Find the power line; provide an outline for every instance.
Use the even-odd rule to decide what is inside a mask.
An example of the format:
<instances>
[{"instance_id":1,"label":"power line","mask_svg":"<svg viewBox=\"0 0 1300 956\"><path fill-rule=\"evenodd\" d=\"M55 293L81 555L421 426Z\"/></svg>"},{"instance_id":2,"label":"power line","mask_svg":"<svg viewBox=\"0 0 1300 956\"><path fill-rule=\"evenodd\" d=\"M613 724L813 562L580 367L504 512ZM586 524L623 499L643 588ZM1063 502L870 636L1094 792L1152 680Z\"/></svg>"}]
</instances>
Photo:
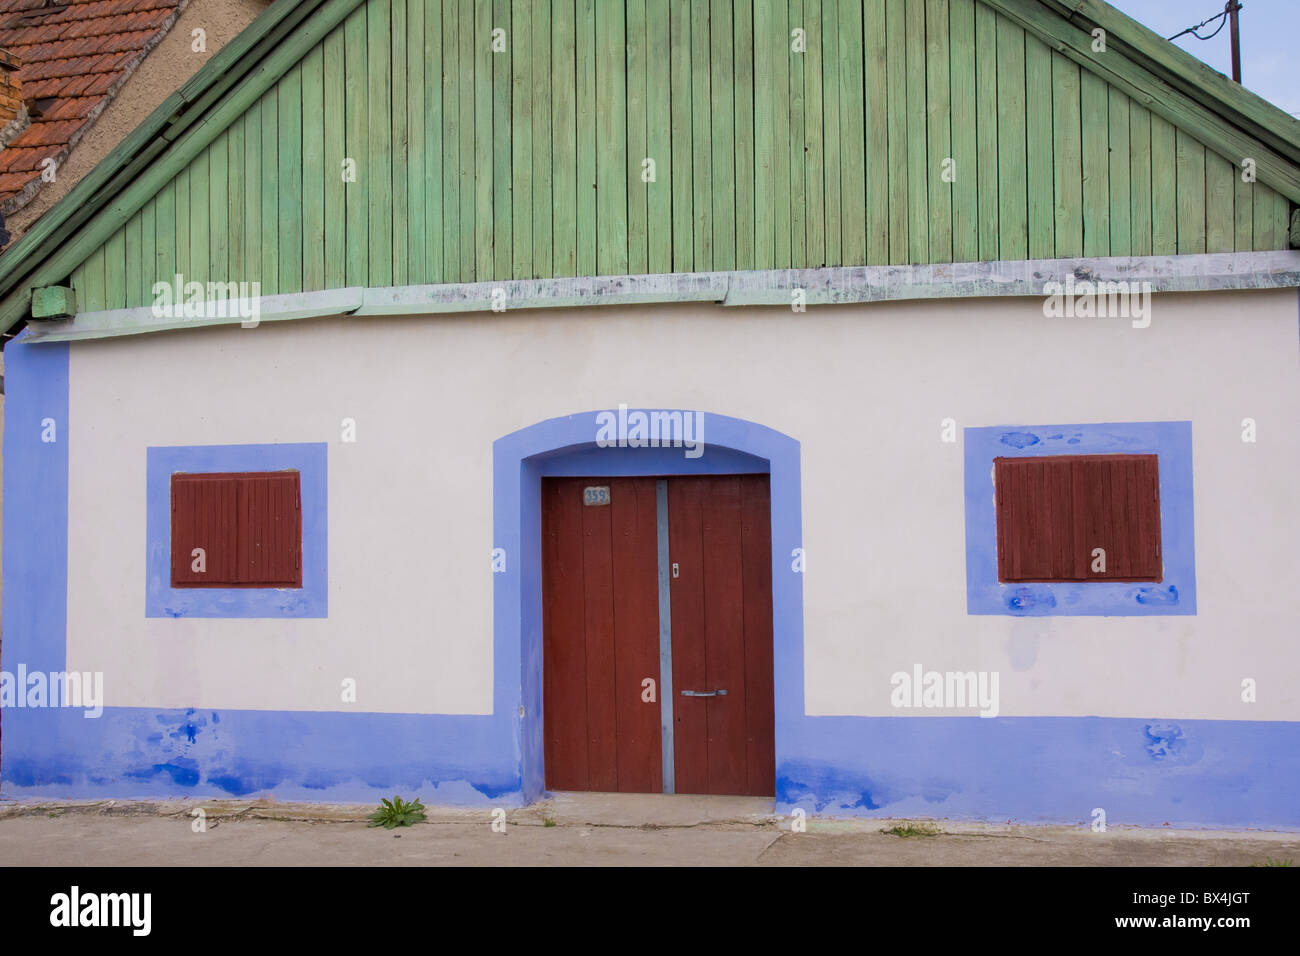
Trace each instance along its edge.
<instances>
[{"instance_id":1,"label":"power line","mask_svg":"<svg viewBox=\"0 0 1300 956\"><path fill-rule=\"evenodd\" d=\"M1232 2L1230 1L1223 11L1213 17L1207 19L1166 39L1171 41L1189 33L1202 41L1211 39L1219 33L1227 22L1227 17L1232 12ZM1215 31L1207 36L1203 36L1196 31L1217 20L1221 21ZM1237 3L1237 10L1244 9L1245 3Z\"/></svg>"}]
</instances>

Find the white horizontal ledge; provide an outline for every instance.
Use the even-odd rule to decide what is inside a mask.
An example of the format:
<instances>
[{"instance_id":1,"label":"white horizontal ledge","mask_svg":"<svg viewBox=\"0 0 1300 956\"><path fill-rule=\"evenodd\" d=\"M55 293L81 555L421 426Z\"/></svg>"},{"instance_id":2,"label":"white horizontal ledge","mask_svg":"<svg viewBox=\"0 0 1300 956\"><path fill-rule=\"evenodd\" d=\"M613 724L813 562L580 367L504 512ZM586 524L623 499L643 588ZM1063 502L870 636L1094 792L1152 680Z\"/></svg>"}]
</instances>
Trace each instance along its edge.
<instances>
[{"instance_id":1,"label":"white horizontal ledge","mask_svg":"<svg viewBox=\"0 0 1300 956\"><path fill-rule=\"evenodd\" d=\"M258 322L341 316L410 316L470 312L507 313L518 309L569 308L711 301L726 306L791 306L796 290L802 290L808 306L922 299L1046 295L1045 286L1066 281L1149 283L1151 293L1299 287L1300 283L1300 250L1169 256L1054 259L918 265L902 265L537 279L374 288L359 287L259 297ZM66 341L249 322L226 302L227 315L218 315L222 303L206 302L195 318L158 314L150 307L78 313L71 319L31 319L29 341Z\"/></svg>"}]
</instances>

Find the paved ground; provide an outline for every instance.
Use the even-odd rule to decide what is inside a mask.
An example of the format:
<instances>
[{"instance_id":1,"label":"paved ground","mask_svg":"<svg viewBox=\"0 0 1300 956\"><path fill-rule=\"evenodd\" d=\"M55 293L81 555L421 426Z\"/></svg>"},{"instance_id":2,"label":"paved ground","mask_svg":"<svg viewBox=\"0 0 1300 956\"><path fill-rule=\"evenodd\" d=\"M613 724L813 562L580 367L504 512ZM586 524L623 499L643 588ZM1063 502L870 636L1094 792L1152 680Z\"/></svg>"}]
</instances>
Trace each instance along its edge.
<instances>
[{"instance_id":1,"label":"paved ground","mask_svg":"<svg viewBox=\"0 0 1300 956\"><path fill-rule=\"evenodd\" d=\"M140 803L0 803L0 859L7 865L182 865L211 866L352 865L949 865L1102 865L1236 866L1281 859L1300 863L1300 834L1112 828L1102 835L1085 828L998 826L937 822L938 834L905 838L882 832L899 821L808 819L806 832L791 832L791 819L772 816L769 800L641 795L559 794L542 804L505 812L504 832L494 832L492 811L431 808L427 823L391 831L366 827L364 819L371 808L231 801ZM206 815L206 832L194 832L192 809L201 805Z\"/></svg>"}]
</instances>

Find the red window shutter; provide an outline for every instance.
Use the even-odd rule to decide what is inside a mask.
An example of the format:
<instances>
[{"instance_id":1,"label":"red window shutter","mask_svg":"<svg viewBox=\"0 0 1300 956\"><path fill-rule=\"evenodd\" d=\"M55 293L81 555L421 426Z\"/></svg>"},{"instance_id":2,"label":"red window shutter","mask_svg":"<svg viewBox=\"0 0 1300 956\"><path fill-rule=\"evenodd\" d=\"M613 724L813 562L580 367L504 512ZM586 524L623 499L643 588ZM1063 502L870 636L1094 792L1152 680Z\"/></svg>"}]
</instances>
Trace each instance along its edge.
<instances>
[{"instance_id":1,"label":"red window shutter","mask_svg":"<svg viewBox=\"0 0 1300 956\"><path fill-rule=\"evenodd\" d=\"M236 529L234 519L237 485L233 478L216 475L172 475L172 587L229 586L235 579ZM199 558L193 554L196 549L202 549L202 571L194 570Z\"/></svg>"},{"instance_id":2,"label":"red window shutter","mask_svg":"<svg viewBox=\"0 0 1300 956\"><path fill-rule=\"evenodd\" d=\"M998 565L999 579L1005 582L1092 580L1159 581L1162 577L1157 455L1096 455L1092 456L1050 456L995 459ZM1105 551L1105 571L1094 571L1096 548Z\"/></svg>"},{"instance_id":3,"label":"red window shutter","mask_svg":"<svg viewBox=\"0 0 1300 956\"><path fill-rule=\"evenodd\" d=\"M1162 577L1157 458L1153 455L1083 456L1076 465L1079 473L1077 508L1084 528L1082 554L1086 579L1108 579L1124 581L1159 581ZM1104 551L1106 571L1093 571L1096 549Z\"/></svg>"},{"instance_id":4,"label":"red window shutter","mask_svg":"<svg viewBox=\"0 0 1300 956\"><path fill-rule=\"evenodd\" d=\"M242 584L276 587L301 587L300 481L298 472L286 473L242 476L239 480L239 515L238 554L236 564L238 582Z\"/></svg>"},{"instance_id":5,"label":"red window shutter","mask_svg":"<svg viewBox=\"0 0 1300 956\"><path fill-rule=\"evenodd\" d=\"M1073 485L1070 463L1059 458L995 458L999 578L1005 581L1063 580L1075 575L1075 526L1073 516Z\"/></svg>"},{"instance_id":6,"label":"red window shutter","mask_svg":"<svg viewBox=\"0 0 1300 956\"><path fill-rule=\"evenodd\" d=\"M182 474L172 475L172 587L271 587L294 588L302 586L301 554L302 540L300 474L296 472L262 473ZM193 549L205 549L206 571L193 571Z\"/></svg>"}]
</instances>

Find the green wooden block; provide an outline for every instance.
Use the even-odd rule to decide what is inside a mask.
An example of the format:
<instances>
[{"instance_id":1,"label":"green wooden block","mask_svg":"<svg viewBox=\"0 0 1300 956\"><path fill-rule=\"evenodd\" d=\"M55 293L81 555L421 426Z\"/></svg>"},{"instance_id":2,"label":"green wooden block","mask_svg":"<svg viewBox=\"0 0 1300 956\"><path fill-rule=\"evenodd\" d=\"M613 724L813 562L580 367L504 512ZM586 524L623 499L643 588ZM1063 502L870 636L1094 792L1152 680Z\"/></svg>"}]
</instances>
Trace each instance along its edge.
<instances>
[{"instance_id":1,"label":"green wooden block","mask_svg":"<svg viewBox=\"0 0 1300 956\"><path fill-rule=\"evenodd\" d=\"M33 318L65 318L76 315L76 294L72 288L63 286L50 286L34 289L33 294L31 312Z\"/></svg>"}]
</instances>

